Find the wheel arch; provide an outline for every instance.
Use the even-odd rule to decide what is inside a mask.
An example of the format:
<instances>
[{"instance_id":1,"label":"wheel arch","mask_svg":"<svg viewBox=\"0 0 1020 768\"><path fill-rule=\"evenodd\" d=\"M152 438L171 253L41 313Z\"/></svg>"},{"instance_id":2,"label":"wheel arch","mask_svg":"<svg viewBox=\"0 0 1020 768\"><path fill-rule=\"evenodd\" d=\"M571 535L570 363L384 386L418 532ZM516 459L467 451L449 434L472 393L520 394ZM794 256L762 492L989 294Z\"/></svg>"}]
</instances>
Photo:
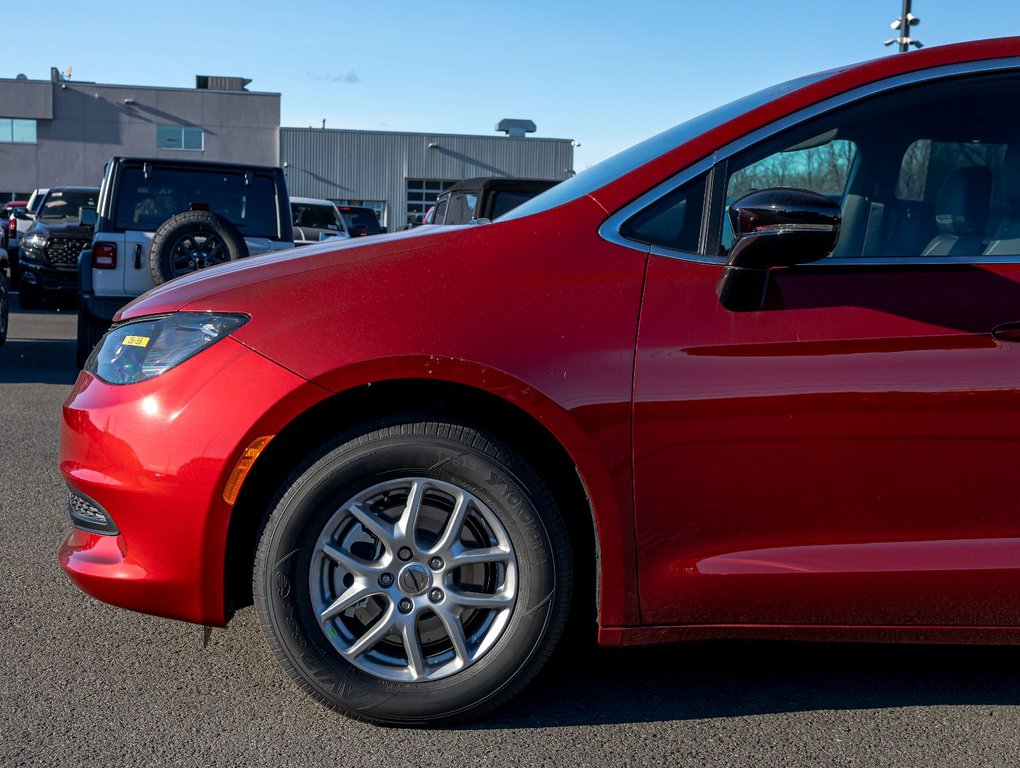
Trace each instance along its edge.
<instances>
[{"instance_id":1,"label":"wheel arch","mask_svg":"<svg viewBox=\"0 0 1020 768\"><path fill-rule=\"evenodd\" d=\"M418 414L455 420L495 434L529 460L562 505L570 533L575 563L576 597L571 616L572 626L594 625L596 618L602 616L606 591L633 596L637 591L626 582L628 570L623 564L631 561L632 530L622 531L623 517L613 499L602 496L611 485L606 468L591 466L595 452L585 451L589 467L576 460L562 439L532 413L513 402L485 390L452 381L429 379L394 379L351 387L324 399L301 414L277 434L257 461L242 487L230 518L224 562L225 615L229 618L235 609L251 603L251 577L254 554L261 526L279 486L304 455L337 431L360 423L397 414ZM592 493L591 484L598 486L599 493Z\"/></svg>"}]
</instances>

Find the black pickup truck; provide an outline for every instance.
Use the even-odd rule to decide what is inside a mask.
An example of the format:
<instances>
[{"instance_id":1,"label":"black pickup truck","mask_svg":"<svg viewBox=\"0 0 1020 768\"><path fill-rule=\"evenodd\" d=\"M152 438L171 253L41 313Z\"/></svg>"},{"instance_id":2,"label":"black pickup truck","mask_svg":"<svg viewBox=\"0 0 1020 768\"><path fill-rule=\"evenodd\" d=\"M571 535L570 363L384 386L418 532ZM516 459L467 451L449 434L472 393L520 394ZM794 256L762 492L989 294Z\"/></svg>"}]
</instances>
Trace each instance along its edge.
<instances>
[{"instance_id":1,"label":"black pickup truck","mask_svg":"<svg viewBox=\"0 0 1020 768\"><path fill-rule=\"evenodd\" d=\"M72 296L78 293L78 279L77 264L79 253L87 247L94 233L92 227L81 222L80 215L82 209L96 209L99 192L98 187L54 187L47 192L34 222L21 239L19 266L20 276L19 295L21 307L25 309L38 308L46 297Z\"/></svg>"}]
</instances>

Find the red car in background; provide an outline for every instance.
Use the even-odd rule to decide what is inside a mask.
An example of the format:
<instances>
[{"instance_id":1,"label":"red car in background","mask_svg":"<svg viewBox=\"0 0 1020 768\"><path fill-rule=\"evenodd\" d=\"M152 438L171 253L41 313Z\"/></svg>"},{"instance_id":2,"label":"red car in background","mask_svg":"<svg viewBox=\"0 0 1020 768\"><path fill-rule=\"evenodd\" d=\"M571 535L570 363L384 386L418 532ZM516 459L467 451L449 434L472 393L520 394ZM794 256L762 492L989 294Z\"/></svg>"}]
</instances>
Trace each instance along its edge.
<instances>
[{"instance_id":1,"label":"red car in background","mask_svg":"<svg viewBox=\"0 0 1020 768\"><path fill-rule=\"evenodd\" d=\"M252 599L276 655L305 691L332 707L374 722L423 724L475 716L513 696L539 671L571 622L596 622L603 645L633 645L698 638L769 638L945 642L1020 642L1020 509L1010 485L1020 427L1020 37L933 48L804 77L744 98L669 130L554 187L488 225L421 229L365 240L323 244L204 270L160 286L127 306L92 355L63 408L60 457L74 527L60 548L59 561L78 587L111 604L205 624L221 625Z\"/></svg>"},{"instance_id":2,"label":"red car in background","mask_svg":"<svg viewBox=\"0 0 1020 768\"><path fill-rule=\"evenodd\" d=\"M2 214L2 224L4 231L4 246L8 251L11 282L12 287L18 287L20 280L20 252L21 240L27 230L32 225L32 220L27 212L27 203L23 201L10 201L5 204Z\"/></svg>"}]
</instances>

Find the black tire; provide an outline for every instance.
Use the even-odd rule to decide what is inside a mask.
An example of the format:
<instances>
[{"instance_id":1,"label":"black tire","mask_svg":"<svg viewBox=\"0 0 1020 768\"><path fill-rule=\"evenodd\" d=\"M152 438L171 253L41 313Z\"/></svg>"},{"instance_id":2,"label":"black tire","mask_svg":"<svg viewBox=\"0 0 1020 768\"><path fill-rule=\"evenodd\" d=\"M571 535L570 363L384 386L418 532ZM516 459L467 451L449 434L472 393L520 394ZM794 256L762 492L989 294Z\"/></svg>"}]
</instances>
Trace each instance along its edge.
<instances>
[{"instance_id":1,"label":"black tire","mask_svg":"<svg viewBox=\"0 0 1020 768\"><path fill-rule=\"evenodd\" d=\"M284 484L263 529L255 559L253 590L261 624L279 661L304 690L320 702L357 719L383 724L424 725L474 718L513 697L537 674L556 646L569 614L573 577L569 538L556 501L537 473L515 452L471 428L448 423L409 419L343 435L319 448ZM399 531L413 498L419 499L417 521L410 539ZM368 641L390 619L395 622L393 632ZM490 558L483 564L457 564L459 559ZM433 555L446 551L448 562Z\"/></svg>"},{"instance_id":2,"label":"black tire","mask_svg":"<svg viewBox=\"0 0 1020 768\"><path fill-rule=\"evenodd\" d=\"M149 252L149 269L154 283L158 285L198 269L243 258L248 256L247 244L237 228L221 216L208 211L188 211L171 217L156 229Z\"/></svg>"},{"instance_id":3,"label":"black tire","mask_svg":"<svg viewBox=\"0 0 1020 768\"><path fill-rule=\"evenodd\" d=\"M6 341L8 333L9 313L9 302L10 298L9 283L7 276L0 271L0 346L3 346Z\"/></svg>"},{"instance_id":4,"label":"black tire","mask_svg":"<svg viewBox=\"0 0 1020 768\"><path fill-rule=\"evenodd\" d=\"M10 288L15 289L19 288L21 271L20 266L20 256L18 247L8 251L9 255L10 281Z\"/></svg>"},{"instance_id":5,"label":"black tire","mask_svg":"<svg viewBox=\"0 0 1020 768\"><path fill-rule=\"evenodd\" d=\"M77 319L76 354L76 365L79 370L83 369L86 362L93 349L99 342L106 330L106 326L92 320L79 308Z\"/></svg>"},{"instance_id":6,"label":"black tire","mask_svg":"<svg viewBox=\"0 0 1020 768\"><path fill-rule=\"evenodd\" d=\"M41 308L43 303L43 299L41 291L22 282L19 289L19 305L21 309L28 310Z\"/></svg>"}]
</instances>

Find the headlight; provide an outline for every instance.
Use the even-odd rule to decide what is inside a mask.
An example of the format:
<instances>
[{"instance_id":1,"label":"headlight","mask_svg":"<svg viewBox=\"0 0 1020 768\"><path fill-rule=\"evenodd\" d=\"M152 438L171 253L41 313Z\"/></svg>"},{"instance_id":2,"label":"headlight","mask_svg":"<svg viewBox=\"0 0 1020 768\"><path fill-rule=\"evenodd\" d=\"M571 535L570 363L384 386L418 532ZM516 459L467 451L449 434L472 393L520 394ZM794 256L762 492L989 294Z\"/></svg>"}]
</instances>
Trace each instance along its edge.
<instances>
[{"instance_id":1,"label":"headlight","mask_svg":"<svg viewBox=\"0 0 1020 768\"><path fill-rule=\"evenodd\" d=\"M191 312L178 312L168 315L144 318L123 323L110 329L88 359L84 369L111 384L128 384L142 382L162 374L197 354L231 333L250 320L247 315Z\"/></svg>"},{"instance_id":2,"label":"headlight","mask_svg":"<svg viewBox=\"0 0 1020 768\"><path fill-rule=\"evenodd\" d=\"M46 244L46 237L38 234L30 234L25 239L25 244L32 247L44 248Z\"/></svg>"}]
</instances>

